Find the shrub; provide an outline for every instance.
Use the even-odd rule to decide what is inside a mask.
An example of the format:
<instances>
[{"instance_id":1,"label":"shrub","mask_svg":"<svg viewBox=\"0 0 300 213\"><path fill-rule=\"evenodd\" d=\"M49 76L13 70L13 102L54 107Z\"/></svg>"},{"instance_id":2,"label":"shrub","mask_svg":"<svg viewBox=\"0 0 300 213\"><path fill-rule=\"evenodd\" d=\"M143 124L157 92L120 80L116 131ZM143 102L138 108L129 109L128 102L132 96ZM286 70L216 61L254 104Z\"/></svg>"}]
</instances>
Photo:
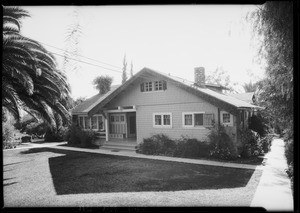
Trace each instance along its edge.
<instances>
[{"instance_id":1,"label":"shrub","mask_svg":"<svg viewBox=\"0 0 300 213\"><path fill-rule=\"evenodd\" d=\"M286 171L291 180L291 186L294 194L294 188L293 190L294 182L294 158L293 153L294 149L293 145L293 141L292 139L287 141L286 140L285 147L285 155L287 160L288 166L288 167L287 171Z\"/></svg>"},{"instance_id":2,"label":"shrub","mask_svg":"<svg viewBox=\"0 0 300 213\"><path fill-rule=\"evenodd\" d=\"M265 153L269 152L272 140L273 140L274 136L274 134L266 134L264 137L260 138L261 147L264 153Z\"/></svg>"},{"instance_id":3,"label":"shrub","mask_svg":"<svg viewBox=\"0 0 300 213\"><path fill-rule=\"evenodd\" d=\"M142 143L138 145L137 152L140 153L151 155L159 155L179 157L195 158L204 157L208 156L209 150L208 146L206 143L199 141L196 139L191 139L186 137L182 137L180 140L176 141L171 139L167 136L163 134L156 134L158 135L153 135L152 137L144 139Z\"/></svg>"},{"instance_id":4,"label":"shrub","mask_svg":"<svg viewBox=\"0 0 300 213\"><path fill-rule=\"evenodd\" d=\"M213 128L210 132L208 136L210 144L210 150L209 154L211 157L228 160L237 158L237 152L234 145L232 140L229 135L225 132L225 128L222 126Z\"/></svg>"},{"instance_id":5,"label":"shrub","mask_svg":"<svg viewBox=\"0 0 300 213\"><path fill-rule=\"evenodd\" d=\"M239 132L240 137L242 144L242 149L241 156L246 158L254 156L257 156L263 153L263 149L261 141L258 133L253 131L253 130L248 129L244 128L246 129L240 129Z\"/></svg>"},{"instance_id":6,"label":"shrub","mask_svg":"<svg viewBox=\"0 0 300 213\"><path fill-rule=\"evenodd\" d=\"M265 119L263 118L261 114L256 114L258 115L254 115L250 117L249 122L249 126L248 128L256 132L262 137L264 137L268 132L268 128L266 124L267 123Z\"/></svg>"},{"instance_id":7,"label":"shrub","mask_svg":"<svg viewBox=\"0 0 300 213\"><path fill-rule=\"evenodd\" d=\"M139 144L138 149L137 147L137 152L150 155L162 155L173 156L173 154L176 148L176 142L172 140L167 136L163 134L156 134L158 135L153 135L152 137L144 139L143 142L144 143Z\"/></svg>"},{"instance_id":8,"label":"shrub","mask_svg":"<svg viewBox=\"0 0 300 213\"><path fill-rule=\"evenodd\" d=\"M286 141L285 146L285 154L287 161L287 162L289 166L292 162L293 163L294 156L293 155L293 150L294 152L293 147L294 149L293 144L293 140L288 140L290 141Z\"/></svg>"},{"instance_id":9,"label":"shrub","mask_svg":"<svg viewBox=\"0 0 300 213\"><path fill-rule=\"evenodd\" d=\"M67 130L67 127L63 127L63 126L58 129L53 128L49 127L46 132L44 137L46 142L59 142L64 141Z\"/></svg>"},{"instance_id":10,"label":"shrub","mask_svg":"<svg viewBox=\"0 0 300 213\"><path fill-rule=\"evenodd\" d=\"M86 147L92 147L96 146L92 143L96 140L97 136L97 132L91 130L83 131L81 128L74 124L72 124L69 128L65 136L65 140L67 140L69 145L75 146Z\"/></svg>"},{"instance_id":11,"label":"shrub","mask_svg":"<svg viewBox=\"0 0 300 213\"><path fill-rule=\"evenodd\" d=\"M17 144L18 143L14 142L14 137L15 129L13 125L10 124L12 123L6 122L4 123L2 123L2 135L3 145L3 149L15 148Z\"/></svg>"},{"instance_id":12,"label":"shrub","mask_svg":"<svg viewBox=\"0 0 300 213\"><path fill-rule=\"evenodd\" d=\"M178 140L177 143L176 149L173 156L180 157L188 157L195 158L204 157L208 157L209 155L209 147L207 143L203 142L200 141L194 138L183 137L182 135L181 139Z\"/></svg>"},{"instance_id":13,"label":"shrub","mask_svg":"<svg viewBox=\"0 0 300 213\"><path fill-rule=\"evenodd\" d=\"M31 142L32 137L30 136L25 136L21 137L22 144L24 142Z\"/></svg>"}]
</instances>

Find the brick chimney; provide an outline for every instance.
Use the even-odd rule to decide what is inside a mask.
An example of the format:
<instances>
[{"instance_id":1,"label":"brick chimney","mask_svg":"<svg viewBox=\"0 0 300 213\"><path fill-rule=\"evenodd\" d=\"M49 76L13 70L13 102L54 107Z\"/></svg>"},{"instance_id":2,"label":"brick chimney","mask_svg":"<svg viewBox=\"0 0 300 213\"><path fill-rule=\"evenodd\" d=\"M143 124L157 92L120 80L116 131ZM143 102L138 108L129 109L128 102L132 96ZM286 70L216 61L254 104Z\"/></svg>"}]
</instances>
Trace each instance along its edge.
<instances>
[{"instance_id":1,"label":"brick chimney","mask_svg":"<svg viewBox=\"0 0 300 213\"><path fill-rule=\"evenodd\" d=\"M205 68L203 67L197 67L195 68L194 69L194 77L195 85L199 86L200 87L205 87Z\"/></svg>"}]
</instances>

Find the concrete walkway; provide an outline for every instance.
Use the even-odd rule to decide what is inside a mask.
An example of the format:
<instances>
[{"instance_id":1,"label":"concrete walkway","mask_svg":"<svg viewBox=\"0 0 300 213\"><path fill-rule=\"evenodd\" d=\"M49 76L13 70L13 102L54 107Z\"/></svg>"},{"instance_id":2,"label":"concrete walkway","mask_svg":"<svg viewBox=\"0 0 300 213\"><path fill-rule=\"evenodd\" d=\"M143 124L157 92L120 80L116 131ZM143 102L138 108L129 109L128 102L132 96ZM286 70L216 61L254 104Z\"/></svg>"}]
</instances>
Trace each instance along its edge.
<instances>
[{"instance_id":1,"label":"concrete walkway","mask_svg":"<svg viewBox=\"0 0 300 213\"><path fill-rule=\"evenodd\" d=\"M272 143L271 150L266 156L267 159L258 187L251 204L252 207L262 207L269 211L293 211L293 199L290 180L287 175L285 171L288 167L286 159L284 155L284 141L280 139L275 139Z\"/></svg>"},{"instance_id":2,"label":"concrete walkway","mask_svg":"<svg viewBox=\"0 0 300 213\"><path fill-rule=\"evenodd\" d=\"M234 168L249 169L263 169L263 166L251 165L245 164L231 163L223 162L208 160L193 159L172 157L162 156L158 156L139 154L132 151L127 151L123 150L116 152L110 151L112 150L98 149L90 149L73 147L61 146L52 146L52 148L64 150L76 151L94 153L104 154L108 155L123 156L130 157L147 159L151 159L167 161L178 162L196 164L204 165L217 166Z\"/></svg>"},{"instance_id":3,"label":"concrete walkway","mask_svg":"<svg viewBox=\"0 0 300 213\"><path fill-rule=\"evenodd\" d=\"M40 144L32 143L24 143L20 146L16 148L12 149L7 149L3 151L22 149L27 149L36 148L49 147L62 150L66 150L82 152L95 153L110 155L130 157L148 159L162 160L165 161L178 162L203 165L217 166L233 168L247 169L251 169L256 170L254 169L262 170L264 166L258 165L254 165L235 163L222 162L210 160L193 159L183 158L160 156L149 155L139 154L135 152L122 150L115 152L110 150L104 149L95 149L81 148L75 147L61 146L67 144L67 142L55 142L50 143L44 143Z\"/></svg>"}]
</instances>

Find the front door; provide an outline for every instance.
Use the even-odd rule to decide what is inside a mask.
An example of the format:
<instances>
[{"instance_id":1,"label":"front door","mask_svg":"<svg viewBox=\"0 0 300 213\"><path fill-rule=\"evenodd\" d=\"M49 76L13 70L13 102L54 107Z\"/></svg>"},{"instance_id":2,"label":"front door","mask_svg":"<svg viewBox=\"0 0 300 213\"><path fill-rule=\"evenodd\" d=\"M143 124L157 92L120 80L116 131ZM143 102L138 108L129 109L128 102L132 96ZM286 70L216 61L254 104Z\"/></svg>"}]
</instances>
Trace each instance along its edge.
<instances>
[{"instance_id":1,"label":"front door","mask_svg":"<svg viewBox=\"0 0 300 213\"><path fill-rule=\"evenodd\" d=\"M136 114L134 113L128 113L128 138L136 138Z\"/></svg>"}]
</instances>

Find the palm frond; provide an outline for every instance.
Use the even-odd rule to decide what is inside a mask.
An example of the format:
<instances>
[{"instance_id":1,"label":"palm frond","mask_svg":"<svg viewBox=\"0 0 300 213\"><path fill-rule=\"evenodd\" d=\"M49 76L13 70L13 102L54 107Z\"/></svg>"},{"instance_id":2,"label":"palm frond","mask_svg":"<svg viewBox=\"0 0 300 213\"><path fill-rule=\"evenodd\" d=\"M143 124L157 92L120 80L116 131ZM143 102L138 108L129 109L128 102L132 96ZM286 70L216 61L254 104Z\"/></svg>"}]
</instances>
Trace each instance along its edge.
<instances>
[{"instance_id":1,"label":"palm frond","mask_svg":"<svg viewBox=\"0 0 300 213\"><path fill-rule=\"evenodd\" d=\"M20 30L20 24L19 20L13 17L9 16L3 16L3 25L8 25L6 24L15 25L17 28L19 32Z\"/></svg>"}]
</instances>

